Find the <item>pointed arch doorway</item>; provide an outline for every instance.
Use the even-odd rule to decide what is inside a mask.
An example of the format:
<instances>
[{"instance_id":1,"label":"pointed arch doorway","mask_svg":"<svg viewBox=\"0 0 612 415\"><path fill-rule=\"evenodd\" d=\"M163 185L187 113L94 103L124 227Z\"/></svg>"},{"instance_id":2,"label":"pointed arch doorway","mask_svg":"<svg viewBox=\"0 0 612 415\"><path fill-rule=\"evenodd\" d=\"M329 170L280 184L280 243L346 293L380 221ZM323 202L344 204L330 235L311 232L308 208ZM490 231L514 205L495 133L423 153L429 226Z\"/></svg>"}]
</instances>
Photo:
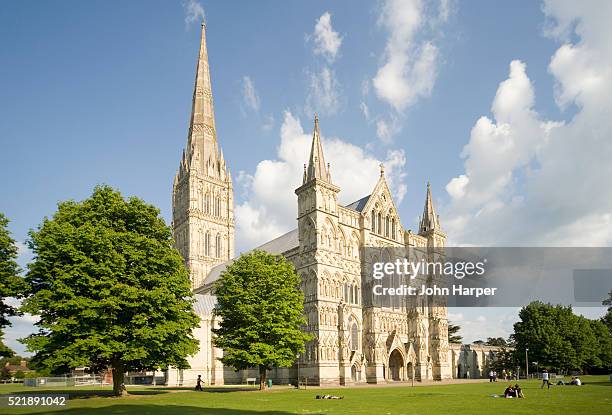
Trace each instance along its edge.
<instances>
[{"instance_id":1,"label":"pointed arch doorway","mask_svg":"<svg viewBox=\"0 0 612 415\"><path fill-rule=\"evenodd\" d=\"M389 358L389 380L400 381L404 379L404 360L399 350L395 349L391 354Z\"/></svg>"}]
</instances>

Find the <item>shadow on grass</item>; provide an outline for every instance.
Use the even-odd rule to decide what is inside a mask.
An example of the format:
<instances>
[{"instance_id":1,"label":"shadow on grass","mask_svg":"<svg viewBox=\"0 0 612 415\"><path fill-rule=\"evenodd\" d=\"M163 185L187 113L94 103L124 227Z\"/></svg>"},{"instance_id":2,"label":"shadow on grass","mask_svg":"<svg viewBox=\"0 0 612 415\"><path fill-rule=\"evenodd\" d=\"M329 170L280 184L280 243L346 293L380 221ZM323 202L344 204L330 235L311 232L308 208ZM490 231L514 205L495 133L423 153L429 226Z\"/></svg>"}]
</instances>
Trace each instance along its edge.
<instances>
[{"instance_id":1,"label":"shadow on grass","mask_svg":"<svg viewBox=\"0 0 612 415\"><path fill-rule=\"evenodd\" d=\"M101 408L75 408L49 412L51 414L58 414L76 415L80 414L95 415L124 415L128 414L167 415L258 415L292 415L292 413L283 411L261 411L245 410L225 408L212 408L177 405L134 405L118 404Z\"/></svg>"}]
</instances>

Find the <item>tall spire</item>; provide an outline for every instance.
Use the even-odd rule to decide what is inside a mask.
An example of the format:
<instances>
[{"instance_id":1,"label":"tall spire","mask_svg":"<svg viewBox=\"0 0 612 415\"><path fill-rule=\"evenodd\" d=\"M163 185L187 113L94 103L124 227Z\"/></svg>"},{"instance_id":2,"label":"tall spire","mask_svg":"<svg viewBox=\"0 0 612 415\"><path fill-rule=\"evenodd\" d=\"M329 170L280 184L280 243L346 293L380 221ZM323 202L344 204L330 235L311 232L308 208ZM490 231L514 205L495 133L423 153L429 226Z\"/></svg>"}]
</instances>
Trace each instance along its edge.
<instances>
[{"instance_id":1,"label":"tall spire","mask_svg":"<svg viewBox=\"0 0 612 415\"><path fill-rule=\"evenodd\" d=\"M216 135L213 101L210 74L206 41L206 25L202 22L200 47L195 78L188 142L189 160L198 160L200 171L207 171L206 167L208 163L216 163L219 156ZM196 157L193 157L194 153L198 153Z\"/></svg>"},{"instance_id":2,"label":"tall spire","mask_svg":"<svg viewBox=\"0 0 612 415\"><path fill-rule=\"evenodd\" d=\"M214 130L215 126L213 104L212 92L206 40L206 25L202 22L201 31L201 38L198 62L197 66L193 97L191 123L191 127L198 125L206 125L210 127Z\"/></svg>"},{"instance_id":3,"label":"tall spire","mask_svg":"<svg viewBox=\"0 0 612 415\"><path fill-rule=\"evenodd\" d=\"M331 180L328 169L326 166L323 153L318 122L318 117L315 113L314 125L314 129L311 149L308 166L304 183L314 179L320 179L331 183Z\"/></svg>"},{"instance_id":4,"label":"tall spire","mask_svg":"<svg viewBox=\"0 0 612 415\"><path fill-rule=\"evenodd\" d=\"M427 186L427 190L425 204L423 214L420 223L419 229L419 233L422 233L437 229L438 231L440 228L439 219L435 212L432 199L431 188L429 181L428 180Z\"/></svg>"}]
</instances>

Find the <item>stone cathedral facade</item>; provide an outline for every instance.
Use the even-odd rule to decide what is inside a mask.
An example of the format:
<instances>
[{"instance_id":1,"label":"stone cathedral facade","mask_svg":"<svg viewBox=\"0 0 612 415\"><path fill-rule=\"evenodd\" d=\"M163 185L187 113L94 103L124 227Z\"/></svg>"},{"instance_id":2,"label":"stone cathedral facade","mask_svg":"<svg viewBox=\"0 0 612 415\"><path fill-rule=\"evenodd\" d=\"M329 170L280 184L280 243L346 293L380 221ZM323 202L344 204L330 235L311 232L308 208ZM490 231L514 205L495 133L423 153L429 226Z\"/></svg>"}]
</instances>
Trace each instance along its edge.
<instances>
[{"instance_id":1,"label":"stone cathedral facade","mask_svg":"<svg viewBox=\"0 0 612 415\"><path fill-rule=\"evenodd\" d=\"M417 233L404 229L385 177L383 165L377 183L368 196L343 207L338 200L341 189L335 184L325 159L318 120L315 116L310 154L306 155L302 183L295 191L297 224L295 229L257 248L275 254L282 254L293 263L301 277L305 300L306 329L315 336L306 346L306 352L300 356L300 379L307 378L310 384L331 384L378 383L392 381L446 379L453 377L455 354L449 346L446 307L426 303L377 307L370 302L371 291L365 283L365 274L375 259L366 254L366 247L415 247L428 254L444 246L446 238L434 209L430 187L426 189L424 210ZM168 385L192 385L199 374L209 384L244 383L248 377L256 377L256 370L236 372L218 362L223 351L213 346L211 329L216 323L213 312L215 301L213 285L234 255L233 187L230 174L217 141L205 31L203 26L188 139L173 185L173 226L176 245L189 268L196 301L195 308L202 322L195 334L200 339L200 351L190 358L191 370L170 369L165 376ZM268 376L280 383L296 382L297 366L273 369Z\"/></svg>"}]
</instances>

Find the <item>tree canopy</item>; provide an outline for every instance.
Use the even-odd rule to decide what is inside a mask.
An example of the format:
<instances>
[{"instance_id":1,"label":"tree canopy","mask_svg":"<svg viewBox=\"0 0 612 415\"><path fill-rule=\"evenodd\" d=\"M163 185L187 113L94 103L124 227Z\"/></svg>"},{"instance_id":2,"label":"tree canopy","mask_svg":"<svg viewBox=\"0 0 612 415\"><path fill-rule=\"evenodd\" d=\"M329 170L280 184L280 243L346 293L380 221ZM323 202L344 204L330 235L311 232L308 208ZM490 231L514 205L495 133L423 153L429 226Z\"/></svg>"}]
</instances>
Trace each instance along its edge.
<instances>
[{"instance_id":1,"label":"tree canopy","mask_svg":"<svg viewBox=\"0 0 612 415\"><path fill-rule=\"evenodd\" d=\"M20 269L16 261L18 254L18 249L15 241L11 236L7 226L10 221L0 212L0 357L9 357L13 355L13 351L2 343L3 337L3 329L11 324L7 318L18 314L18 310L5 300L9 297L20 297L25 287L23 279L19 275Z\"/></svg>"},{"instance_id":2,"label":"tree canopy","mask_svg":"<svg viewBox=\"0 0 612 415\"><path fill-rule=\"evenodd\" d=\"M48 368L55 373L61 373L78 366L88 366L95 371L112 368L115 395L126 394L123 380L125 371L150 370L169 366L187 367L186 357L198 350L192 331L200 322L192 309L193 300L187 271L179 252L172 247L171 231L160 216L158 209L135 197L124 199L120 193L107 186L97 186L91 197L80 202L63 201L51 219L45 218L37 230L31 231L29 245L34 254L26 279L30 286L29 295L24 302L23 310L40 316L39 331L23 340L30 351L37 352L32 360L35 365Z\"/></svg>"},{"instance_id":3,"label":"tree canopy","mask_svg":"<svg viewBox=\"0 0 612 415\"><path fill-rule=\"evenodd\" d=\"M260 390L265 388L266 371L274 367L284 367L292 365L296 359L296 354L304 352L304 343L311 337L300 329L306 322L303 316L303 294L299 288L301 279L296 273L292 264L280 255L272 255L262 251L254 251L243 255L227 267L216 284L215 291L217 298L215 313L220 319L219 327L212 330L216 335L214 341L216 346L223 349L223 363L238 370L258 366L260 375Z\"/></svg>"},{"instance_id":4,"label":"tree canopy","mask_svg":"<svg viewBox=\"0 0 612 415\"><path fill-rule=\"evenodd\" d=\"M538 361L539 367L564 371L576 369L588 370L606 369L612 367L612 340L604 323L598 320L591 320L574 314L571 306L552 305L539 302L534 302L522 308L519 314L520 321L515 323L513 337L516 342L516 354L524 357L525 349L529 349L529 360Z\"/></svg>"}]
</instances>

